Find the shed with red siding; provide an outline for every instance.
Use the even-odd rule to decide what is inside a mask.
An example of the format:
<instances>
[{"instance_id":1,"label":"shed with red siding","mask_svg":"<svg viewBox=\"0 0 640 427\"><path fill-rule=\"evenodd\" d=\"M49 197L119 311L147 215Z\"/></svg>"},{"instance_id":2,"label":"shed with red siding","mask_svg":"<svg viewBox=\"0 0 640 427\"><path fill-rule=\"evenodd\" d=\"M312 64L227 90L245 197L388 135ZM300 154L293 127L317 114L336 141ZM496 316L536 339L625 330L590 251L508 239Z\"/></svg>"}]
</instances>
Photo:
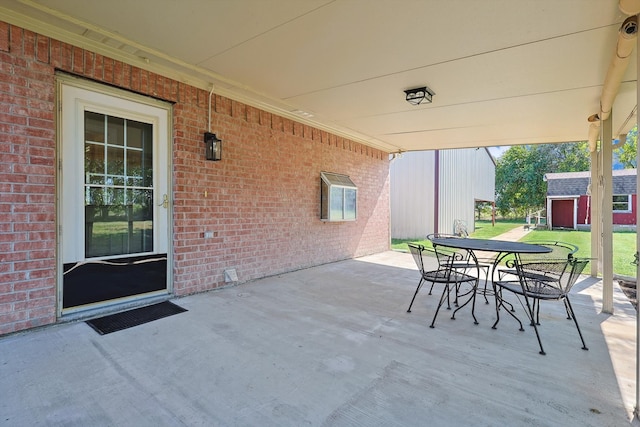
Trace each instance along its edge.
<instances>
[{"instance_id":1,"label":"shed with red siding","mask_svg":"<svg viewBox=\"0 0 640 427\"><path fill-rule=\"evenodd\" d=\"M590 229L591 221L591 174L588 170L583 172L549 173L544 176L547 183L547 223L552 228ZM628 228L635 229L636 223L637 196L636 181L637 169L624 169L620 170L613 170L613 225L617 228Z\"/></svg>"}]
</instances>

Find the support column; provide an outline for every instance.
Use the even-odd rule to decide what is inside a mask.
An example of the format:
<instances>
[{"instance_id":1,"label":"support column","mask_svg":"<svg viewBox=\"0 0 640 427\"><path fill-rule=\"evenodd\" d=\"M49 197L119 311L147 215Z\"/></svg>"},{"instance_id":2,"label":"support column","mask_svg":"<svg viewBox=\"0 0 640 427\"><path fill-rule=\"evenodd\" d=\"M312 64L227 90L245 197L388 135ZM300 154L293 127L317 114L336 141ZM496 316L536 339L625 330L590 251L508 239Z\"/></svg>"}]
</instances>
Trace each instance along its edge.
<instances>
[{"instance_id":1,"label":"support column","mask_svg":"<svg viewBox=\"0 0 640 427\"><path fill-rule=\"evenodd\" d=\"M591 235L591 256L592 260L590 264L591 272L591 277L598 277L599 271L602 264L601 247L601 195L600 178L601 174L600 153L597 148L590 153L591 159L591 192L590 211Z\"/></svg>"},{"instance_id":2,"label":"support column","mask_svg":"<svg viewBox=\"0 0 640 427\"><path fill-rule=\"evenodd\" d=\"M602 228L601 232L602 240L602 271L603 293L603 312L613 314L613 226L612 221L613 217L612 178L612 113L607 120L603 120L602 125L601 153L602 159L601 169L602 183Z\"/></svg>"},{"instance_id":3,"label":"support column","mask_svg":"<svg viewBox=\"0 0 640 427\"><path fill-rule=\"evenodd\" d=\"M635 415L637 419L640 419L640 315L636 315L636 393ZM638 233L638 225L640 225L640 206L636 206L636 255L640 247L640 233ZM638 290L638 278L640 278L640 262L637 263L636 270L636 290ZM636 165L640 165L640 144L637 144L636 161ZM640 188L640 174L637 174L636 181L636 188ZM637 98L640 102L640 85L637 85ZM638 64L640 67L640 54L638 57ZM638 205L640 199L636 198L636 204ZM639 39L638 38L640 44L640 37Z\"/></svg>"},{"instance_id":4,"label":"support column","mask_svg":"<svg viewBox=\"0 0 640 427\"><path fill-rule=\"evenodd\" d=\"M636 362L636 394L635 415L636 419L640 419L640 315L636 314L636 354L635 358ZM640 233L637 232L640 224L640 206L636 206L636 255L640 247ZM638 280L640 277L640 261L636 267L636 290L638 290ZM636 159L636 165L640 167L640 144L637 144ZM640 85L636 84L637 96L637 104L640 100ZM636 181L636 189L640 189L640 174L637 174ZM637 38L636 53L640 51L640 38ZM636 54L637 58L637 70L640 70L640 55ZM638 205L640 199L636 198L636 204ZM637 115L636 117L636 124L637 122Z\"/></svg>"},{"instance_id":5,"label":"support column","mask_svg":"<svg viewBox=\"0 0 640 427\"><path fill-rule=\"evenodd\" d=\"M440 150L434 150L434 199L433 203L434 209L434 226L433 224L434 233L440 233L439 226L440 192Z\"/></svg>"}]
</instances>

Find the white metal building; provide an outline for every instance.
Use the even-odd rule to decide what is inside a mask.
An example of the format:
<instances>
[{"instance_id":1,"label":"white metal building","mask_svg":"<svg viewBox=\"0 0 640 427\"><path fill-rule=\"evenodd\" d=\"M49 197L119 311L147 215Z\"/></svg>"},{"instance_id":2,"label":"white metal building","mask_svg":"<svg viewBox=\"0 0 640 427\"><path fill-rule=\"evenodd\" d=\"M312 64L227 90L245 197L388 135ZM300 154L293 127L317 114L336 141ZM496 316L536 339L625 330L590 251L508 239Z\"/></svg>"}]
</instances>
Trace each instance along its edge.
<instances>
[{"instance_id":1,"label":"white metal building","mask_svg":"<svg viewBox=\"0 0 640 427\"><path fill-rule=\"evenodd\" d=\"M454 232L454 220L462 220L470 231L474 229L475 213L475 203L482 201L495 202L495 159L486 148L474 149L436 150L410 152L395 157L390 166L391 237L404 239L422 238L433 232L450 233Z\"/></svg>"}]
</instances>

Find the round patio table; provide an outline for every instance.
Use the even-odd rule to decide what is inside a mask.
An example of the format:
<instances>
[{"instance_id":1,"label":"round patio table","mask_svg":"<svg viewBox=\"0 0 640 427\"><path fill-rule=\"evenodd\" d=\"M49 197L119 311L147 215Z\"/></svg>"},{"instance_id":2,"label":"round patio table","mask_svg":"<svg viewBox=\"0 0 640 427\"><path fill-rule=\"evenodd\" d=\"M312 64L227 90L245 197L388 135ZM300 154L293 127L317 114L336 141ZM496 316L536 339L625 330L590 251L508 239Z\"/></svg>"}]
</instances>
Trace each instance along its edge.
<instances>
[{"instance_id":1,"label":"round patio table","mask_svg":"<svg viewBox=\"0 0 640 427\"><path fill-rule=\"evenodd\" d=\"M515 254L516 262L520 262L519 254L525 253L530 254L541 254L553 252L551 248L530 243L488 239L465 238L453 237L443 237L439 238L432 238L430 241L434 246L439 245L452 248L467 250L473 258L475 263L479 264L474 251L494 252L498 254L493 264L492 270L492 281L495 268L504 257L510 254Z\"/></svg>"},{"instance_id":2,"label":"round patio table","mask_svg":"<svg viewBox=\"0 0 640 427\"><path fill-rule=\"evenodd\" d=\"M492 282L493 292L496 302L496 315L499 316L498 312L500 307L510 303L504 301L499 295L493 284L493 278L496 268L500 261L510 254L514 255L516 264L520 264L520 259L519 254L525 253L530 254L542 254L552 252L551 248L530 243L488 239L463 238L459 237L442 237L429 239L434 246L443 246L451 248L466 250L470 255L478 267L479 272L479 263L474 251L481 251L498 253L492 267ZM478 282L476 282L473 292L474 296L467 301L454 312L454 316L457 311L472 301L472 315L476 324L475 311L475 293L477 292ZM507 309L509 314L515 317L513 313ZM487 292L485 287L484 294L486 299ZM493 327L495 330L495 323Z\"/></svg>"},{"instance_id":3,"label":"round patio table","mask_svg":"<svg viewBox=\"0 0 640 427\"><path fill-rule=\"evenodd\" d=\"M499 240L486 239L464 238L447 237L445 238L435 238L431 239L432 244L472 251L483 251L501 253L511 253L515 254L524 253L547 253L552 252L550 248L534 244L528 243Z\"/></svg>"}]
</instances>

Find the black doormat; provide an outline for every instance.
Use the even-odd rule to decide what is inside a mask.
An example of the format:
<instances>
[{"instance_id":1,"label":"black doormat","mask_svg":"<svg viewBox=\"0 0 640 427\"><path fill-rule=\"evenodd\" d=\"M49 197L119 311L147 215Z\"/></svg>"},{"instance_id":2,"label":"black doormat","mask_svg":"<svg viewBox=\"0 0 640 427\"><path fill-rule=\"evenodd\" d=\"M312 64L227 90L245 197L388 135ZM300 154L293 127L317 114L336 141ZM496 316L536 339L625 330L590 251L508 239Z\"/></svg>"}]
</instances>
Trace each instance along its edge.
<instances>
[{"instance_id":1,"label":"black doormat","mask_svg":"<svg viewBox=\"0 0 640 427\"><path fill-rule=\"evenodd\" d=\"M126 329L186 311L187 310L168 301L148 306L134 309L124 312L93 319L85 322L100 334L102 335Z\"/></svg>"}]
</instances>

